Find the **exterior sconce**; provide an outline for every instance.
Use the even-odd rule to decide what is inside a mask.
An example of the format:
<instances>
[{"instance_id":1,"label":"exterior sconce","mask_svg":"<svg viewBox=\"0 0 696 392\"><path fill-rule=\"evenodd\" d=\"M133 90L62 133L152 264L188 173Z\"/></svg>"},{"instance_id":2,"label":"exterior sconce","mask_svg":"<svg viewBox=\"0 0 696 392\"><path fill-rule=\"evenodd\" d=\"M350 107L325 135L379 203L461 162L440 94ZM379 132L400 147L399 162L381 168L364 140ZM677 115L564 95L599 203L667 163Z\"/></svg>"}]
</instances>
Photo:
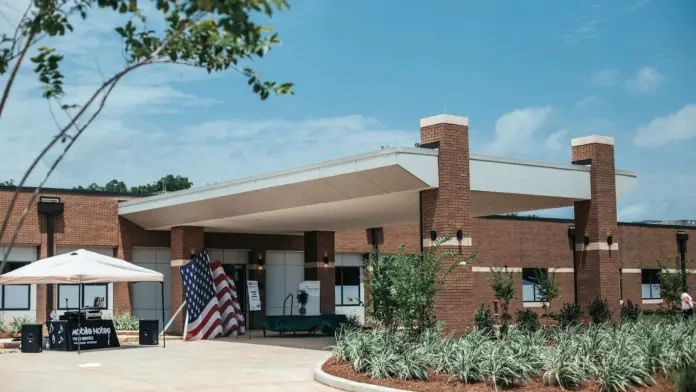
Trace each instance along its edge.
<instances>
[{"instance_id":1,"label":"exterior sconce","mask_svg":"<svg viewBox=\"0 0 696 392\"><path fill-rule=\"evenodd\" d=\"M328 255L329 254L325 251L323 255L323 257L324 267L328 267L329 260Z\"/></svg>"},{"instance_id":2,"label":"exterior sconce","mask_svg":"<svg viewBox=\"0 0 696 392\"><path fill-rule=\"evenodd\" d=\"M575 226L573 225L569 225L568 230L568 237L571 238L575 238Z\"/></svg>"},{"instance_id":3,"label":"exterior sconce","mask_svg":"<svg viewBox=\"0 0 696 392\"><path fill-rule=\"evenodd\" d=\"M437 232L435 231L430 231L430 239L431 241L435 241L437 238Z\"/></svg>"},{"instance_id":4,"label":"exterior sconce","mask_svg":"<svg viewBox=\"0 0 696 392\"><path fill-rule=\"evenodd\" d=\"M257 256L257 261L258 269L262 270L264 267L265 261L262 253L259 253Z\"/></svg>"},{"instance_id":5,"label":"exterior sconce","mask_svg":"<svg viewBox=\"0 0 696 392\"><path fill-rule=\"evenodd\" d=\"M587 246L590 244L590 238L588 236L584 236L583 241L584 245Z\"/></svg>"},{"instance_id":6,"label":"exterior sconce","mask_svg":"<svg viewBox=\"0 0 696 392\"><path fill-rule=\"evenodd\" d=\"M607 243L610 247L613 243L613 236L609 235L607 238Z\"/></svg>"},{"instance_id":7,"label":"exterior sconce","mask_svg":"<svg viewBox=\"0 0 696 392\"><path fill-rule=\"evenodd\" d=\"M464 240L463 239L463 232L460 228L460 230L457 230L456 234L456 238L460 241Z\"/></svg>"}]
</instances>

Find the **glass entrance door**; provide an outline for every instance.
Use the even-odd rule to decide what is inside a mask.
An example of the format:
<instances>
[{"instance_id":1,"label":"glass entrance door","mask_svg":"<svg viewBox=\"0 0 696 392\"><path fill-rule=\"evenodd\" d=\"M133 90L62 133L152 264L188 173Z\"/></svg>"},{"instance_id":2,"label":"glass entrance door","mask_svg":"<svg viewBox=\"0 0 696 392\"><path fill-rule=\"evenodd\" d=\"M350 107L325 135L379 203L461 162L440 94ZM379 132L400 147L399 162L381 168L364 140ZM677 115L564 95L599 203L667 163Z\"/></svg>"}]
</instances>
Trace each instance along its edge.
<instances>
[{"instance_id":1,"label":"glass entrance door","mask_svg":"<svg viewBox=\"0 0 696 392\"><path fill-rule=\"evenodd\" d=\"M246 318L246 297L247 293L246 282L246 265L240 264L223 264L223 268L225 272L232 280L234 282L237 289L237 294L242 312Z\"/></svg>"}]
</instances>

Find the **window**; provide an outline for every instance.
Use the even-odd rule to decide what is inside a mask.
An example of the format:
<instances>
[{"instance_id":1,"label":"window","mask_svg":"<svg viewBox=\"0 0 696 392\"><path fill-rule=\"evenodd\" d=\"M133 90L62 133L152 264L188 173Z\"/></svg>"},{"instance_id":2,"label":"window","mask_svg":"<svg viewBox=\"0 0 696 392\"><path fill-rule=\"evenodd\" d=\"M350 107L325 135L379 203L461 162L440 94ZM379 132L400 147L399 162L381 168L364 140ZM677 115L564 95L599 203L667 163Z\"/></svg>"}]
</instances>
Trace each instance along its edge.
<instances>
[{"instance_id":1,"label":"window","mask_svg":"<svg viewBox=\"0 0 696 392\"><path fill-rule=\"evenodd\" d=\"M338 306L359 306L362 302L360 286L360 267L336 267L335 270L336 281L335 292L335 304Z\"/></svg>"},{"instance_id":2,"label":"window","mask_svg":"<svg viewBox=\"0 0 696 392\"><path fill-rule=\"evenodd\" d=\"M82 307L93 307L97 305L101 309L107 309L108 305L108 284L104 283L98 284L86 284L82 285ZM57 308L61 310L78 309L79 300L79 285L71 284L59 284L57 290L58 301ZM103 298L103 302L99 303L96 302L97 298Z\"/></svg>"},{"instance_id":3,"label":"window","mask_svg":"<svg viewBox=\"0 0 696 392\"><path fill-rule=\"evenodd\" d=\"M30 310L30 306L31 300L30 295L30 285L26 284L19 285L4 285L0 286L0 310ZM8 260L5 270L1 273L6 273L22 267L30 263L27 262L9 262Z\"/></svg>"},{"instance_id":4,"label":"window","mask_svg":"<svg viewBox=\"0 0 696 392\"><path fill-rule=\"evenodd\" d=\"M660 289L659 276L660 269L641 269L642 291L642 299L661 299Z\"/></svg>"},{"instance_id":5,"label":"window","mask_svg":"<svg viewBox=\"0 0 696 392\"><path fill-rule=\"evenodd\" d=\"M539 292L537 278L537 274L541 273L545 275L549 272L547 269L528 268L523 268L522 272L523 286L523 293L522 291L523 302L541 302L542 298Z\"/></svg>"}]
</instances>

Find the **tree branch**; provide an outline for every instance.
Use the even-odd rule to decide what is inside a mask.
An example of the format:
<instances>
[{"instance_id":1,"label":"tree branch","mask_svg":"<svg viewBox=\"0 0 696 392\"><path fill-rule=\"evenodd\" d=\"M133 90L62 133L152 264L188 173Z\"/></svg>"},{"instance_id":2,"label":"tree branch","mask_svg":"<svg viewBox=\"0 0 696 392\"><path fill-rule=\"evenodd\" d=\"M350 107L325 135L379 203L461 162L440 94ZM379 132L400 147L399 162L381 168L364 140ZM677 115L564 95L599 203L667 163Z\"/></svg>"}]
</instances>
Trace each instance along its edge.
<instances>
[{"instance_id":1,"label":"tree branch","mask_svg":"<svg viewBox=\"0 0 696 392\"><path fill-rule=\"evenodd\" d=\"M11 200L0 230L0 240L2 239L9 223L10 217L22 188L31 173L38 163L55 144L57 141L62 139L67 131L73 126L104 90L108 90L96 112L90 118L87 123L71 140L66 149L74 143L78 137L102 110L108 96L119 80L128 73L138 68L151 63L166 46L169 41L165 39L156 50L151 53L148 57L143 59L139 62L124 69L102 84L94 93L76 115L53 139L41 152L38 157L34 160L18 185ZM7 248L0 264L0 272L4 270L9 254L15 242L21 227L31 205L31 201L23 213L15 228L15 232ZM34 195L31 200L35 200L36 195L40 192L41 186L36 188ZM52 172L57 163L54 163L50 172ZM61 159L65 152L58 158Z\"/></svg>"},{"instance_id":2,"label":"tree branch","mask_svg":"<svg viewBox=\"0 0 696 392\"><path fill-rule=\"evenodd\" d=\"M18 72L20 66L25 56L31 45L33 39L35 35L35 31L33 30L29 35L22 51L20 52L19 57L14 66L9 77L7 84L4 89L2 97L0 101L0 118L2 117L3 111L8 98L12 86L15 78Z\"/></svg>"}]
</instances>

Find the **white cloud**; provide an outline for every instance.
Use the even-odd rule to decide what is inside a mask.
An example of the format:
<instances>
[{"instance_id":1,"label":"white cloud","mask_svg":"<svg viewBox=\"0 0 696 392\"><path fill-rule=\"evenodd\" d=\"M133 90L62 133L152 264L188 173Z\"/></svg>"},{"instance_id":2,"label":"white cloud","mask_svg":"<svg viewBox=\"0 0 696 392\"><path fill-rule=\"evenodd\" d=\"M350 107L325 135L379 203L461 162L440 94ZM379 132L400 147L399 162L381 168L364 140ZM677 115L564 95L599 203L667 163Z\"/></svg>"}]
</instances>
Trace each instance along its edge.
<instances>
[{"instance_id":1,"label":"white cloud","mask_svg":"<svg viewBox=\"0 0 696 392\"><path fill-rule=\"evenodd\" d=\"M589 96L582 99L575 103L574 108L576 110L582 110L587 109L600 104L601 103L601 99L600 99L596 96Z\"/></svg>"},{"instance_id":2,"label":"white cloud","mask_svg":"<svg viewBox=\"0 0 696 392\"><path fill-rule=\"evenodd\" d=\"M618 220L621 221L628 221L626 222L635 221L649 219L652 217L654 218L653 210L650 203L640 203L636 204L632 204L620 209L618 212Z\"/></svg>"},{"instance_id":3,"label":"white cloud","mask_svg":"<svg viewBox=\"0 0 696 392\"><path fill-rule=\"evenodd\" d=\"M511 111L504 114L496 121L494 139L488 148L489 152L495 154L504 154L521 147L526 143L530 142L537 132L542 129L553 112L553 108L548 105L546 106L528 107Z\"/></svg>"},{"instance_id":4,"label":"white cloud","mask_svg":"<svg viewBox=\"0 0 696 392\"><path fill-rule=\"evenodd\" d=\"M562 37L566 44L571 45L577 44L583 41L599 38L600 34L599 27L602 21L600 19L591 17L582 17L579 26Z\"/></svg>"},{"instance_id":5,"label":"white cloud","mask_svg":"<svg viewBox=\"0 0 696 392\"><path fill-rule=\"evenodd\" d=\"M606 87L614 85L617 83L618 76L619 74L617 70L613 69L605 69L595 72L590 78L590 84L595 87Z\"/></svg>"},{"instance_id":6,"label":"white cloud","mask_svg":"<svg viewBox=\"0 0 696 392\"><path fill-rule=\"evenodd\" d=\"M678 111L663 117L654 118L651 122L638 128L634 140L635 145L641 147L654 147L663 145L672 142L687 140L696 137L696 104L688 104Z\"/></svg>"},{"instance_id":7,"label":"white cloud","mask_svg":"<svg viewBox=\"0 0 696 392\"><path fill-rule=\"evenodd\" d=\"M630 12L635 11L642 8L646 6L652 2L652 0L634 0L633 5L629 6L628 11Z\"/></svg>"},{"instance_id":8,"label":"white cloud","mask_svg":"<svg viewBox=\"0 0 696 392\"><path fill-rule=\"evenodd\" d=\"M562 141L563 141L565 136L567 135L568 131L563 129L553 133L548 136L544 144L549 151L556 152L560 151L563 147Z\"/></svg>"},{"instance_id":9,"label":"white cloud","mask_svg":"<svg viewBox=\"0 0 696 392\"><path fill-rule=\"evenodd\" d=\"M637 72L636 76L626 81L625 86L631 91L639 93L646 93L653 92L659 88L664 83L665 79L664 75L660 74L657 70L651 67L644 67Z\"/></svg>"}]
</instances>

